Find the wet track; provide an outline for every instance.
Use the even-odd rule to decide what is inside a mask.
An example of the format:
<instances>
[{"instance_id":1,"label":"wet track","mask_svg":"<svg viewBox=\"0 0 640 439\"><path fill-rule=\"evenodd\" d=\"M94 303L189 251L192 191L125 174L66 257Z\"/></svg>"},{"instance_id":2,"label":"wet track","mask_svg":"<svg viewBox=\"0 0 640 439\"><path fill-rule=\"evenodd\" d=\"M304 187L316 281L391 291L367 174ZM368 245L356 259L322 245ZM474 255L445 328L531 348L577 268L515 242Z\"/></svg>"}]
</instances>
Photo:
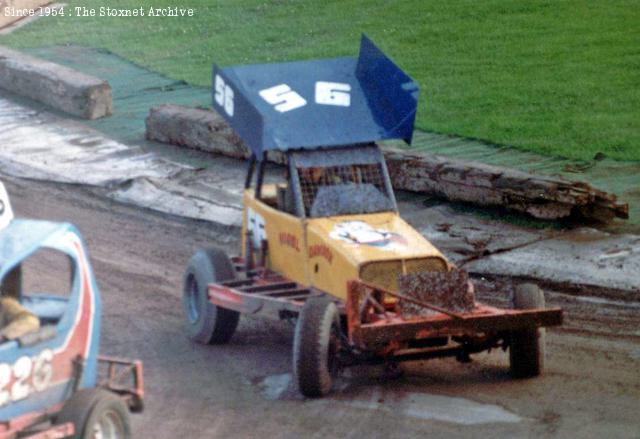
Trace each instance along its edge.
<instances>
[{"instance_id":1,"label":"wet track","mask_svg":"<svg viewBox=\"0 0 640 439\"><path fill-rule=\"evenodd\" d=\"M183 332L180 287L183 266L197 247L216 245L232 252L237 248L236 231L112 203L82 187L4 178L18 216L75 222L86 238L104 300L102 353L141 358L146 366L147 411L133 420L137 437L169 438L184 437L371 437L638 437L640 425L636 410L640 405L640 303L577 297L569 291L547 291L547 304L565 307L566 325L547 333L547 373L538 379L517 381L509 379L507 355L500 351L476 355L472 364L464 365L450 359L406 364L404 377L384 380L377 368L352 369L339 381L336 393L321 400L303 400L290 385L291 351L293 330L290 324L243 317L237 333L227 346L203 346L190 343ZM495 304L505 303L510 279L480 279L480 298ZM55 273L45 266L42 273L55 282Z\"/></svg>"}]
</instances>

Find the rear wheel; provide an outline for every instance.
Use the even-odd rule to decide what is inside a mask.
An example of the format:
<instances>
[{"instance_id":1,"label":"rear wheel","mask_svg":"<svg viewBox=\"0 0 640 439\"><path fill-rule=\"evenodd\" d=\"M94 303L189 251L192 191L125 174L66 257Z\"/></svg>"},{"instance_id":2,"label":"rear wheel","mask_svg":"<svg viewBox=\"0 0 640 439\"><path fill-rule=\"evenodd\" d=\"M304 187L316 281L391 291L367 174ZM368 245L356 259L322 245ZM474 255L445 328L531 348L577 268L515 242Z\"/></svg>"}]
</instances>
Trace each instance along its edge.
<instances>
[{"instance_id":1,"label":"rear wheel","mask_svg":"<svg viewBox=\"0 0 640 439\"><path fill-rule=\"evenodd\" d=\"M56 420L57 424L73 423L75 428L74 439L131 439L131 431L129 411L122 399L111 392L101 389L86 389L77 392L65 405Z\"/></svg>"},{"instance_id":2,"label":"rear wheel","mask_svg":"<svg viewBox=\"0 0 640 439\"><path fill-rule=\"evenodd\" d=\"M215 249L200 250L195 253L189 261L184 275L183 294L183 306L186 318L186 325L189 338L200 343L222 344L229 341L236 329L239 321L239 312L219 307L210 302L208 296L208 283L231 280L235 279L235 270L227 255L221 250Z\"/></svg>"},{"instance_id":3,"label":"rear wheel","mask_svg":"<svg viewBox=\"0 0 640 439\"><path fill-rule=\"evenodd\" d=\"M327 298L310 298L305 304L298 318L294 337L293 360L294 375L300 392L306 397L318 397L323 396L330 392L334 380L338 373L338 353L340 345L340 324L339 315L336 305Z\"/></svg>"},{"instance_id":4,"label":"rear wheel","mask_svg":"<svg viewBox=\"0 0 640 439\"><path fill-rule=\"evenodd\" d=\"M540 375L544 367L545 345L545 332L544 328L533 327L511 332L510 349L510 364L511 374L517 378L526 378ZM516 288L512 301L513 309L528 309L545 308L545 303L544 294L540 288L533 284L522 284Z\"/></svg>"}]
</instances>

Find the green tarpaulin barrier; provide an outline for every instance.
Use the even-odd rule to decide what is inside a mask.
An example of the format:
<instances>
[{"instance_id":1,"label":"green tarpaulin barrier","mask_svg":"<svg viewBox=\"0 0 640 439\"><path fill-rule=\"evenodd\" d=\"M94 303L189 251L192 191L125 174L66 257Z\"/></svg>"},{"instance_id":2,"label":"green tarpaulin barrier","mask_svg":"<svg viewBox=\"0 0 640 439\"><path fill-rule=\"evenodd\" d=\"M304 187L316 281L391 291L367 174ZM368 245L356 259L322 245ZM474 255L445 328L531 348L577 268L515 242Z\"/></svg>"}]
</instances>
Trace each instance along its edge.
<instances>
[{"instance_id":1,"label":"green tarpaulin barrier","mask_svg":"<svg viewBox=\"0 0 640 439\"><path fill-rule=\"evenodd\" d=\"M166 103L210 108L210 92L209 88L195 87L180 81L175 81L141 67L105 50L76 46L55 46L28 50L32 55L74 68L80 71L108 80L112 87L114 103L114 115L108 118L83 122L124 143L136 144L153 149L157 152L169 154L168 150L158 143L145 141L145 123L150 107ZM599 189L617 194L621 200L630 204L630 224L640 224L640 162L620 162L605 158L586 162L546 156L519 150L511 147L494 145L480 140L416 131L412 147L407 147L403 142L386 142L398 147L518 169L539 174L561 175L568 179L587 182Z\"/></svg>"}]
</instances>

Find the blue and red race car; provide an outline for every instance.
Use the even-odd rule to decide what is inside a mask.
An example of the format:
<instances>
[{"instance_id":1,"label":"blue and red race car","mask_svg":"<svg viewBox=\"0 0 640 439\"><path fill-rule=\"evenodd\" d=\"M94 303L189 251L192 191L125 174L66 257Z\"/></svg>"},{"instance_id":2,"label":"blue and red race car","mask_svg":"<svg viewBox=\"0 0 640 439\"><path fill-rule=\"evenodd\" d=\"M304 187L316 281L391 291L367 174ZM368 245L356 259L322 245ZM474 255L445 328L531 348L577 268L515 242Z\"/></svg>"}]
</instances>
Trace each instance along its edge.
<instances>
[{"instance_id":1,"label":"blue and red race car","mask_svg":"<svg viewBox=\"0 0 640 439\"><path fill-rule=\"evenodd\" d=\"M0 182L0 276L1 294L13 296L28 314L37 316L40 322L38 330L15 339L0 340L0 439L29 438L129 438L131 434L129 412L140 412L143 407L143 379L141 362L121 360L99 356L101 317L101 299L84 243L78 230L70 224L20 219L14 219L5 187ZM65 278L70 290L66 294L31 291L23 283L23 266L41 252L53 253L69 261L70 280Z\"/></svg>"}]
</instances>

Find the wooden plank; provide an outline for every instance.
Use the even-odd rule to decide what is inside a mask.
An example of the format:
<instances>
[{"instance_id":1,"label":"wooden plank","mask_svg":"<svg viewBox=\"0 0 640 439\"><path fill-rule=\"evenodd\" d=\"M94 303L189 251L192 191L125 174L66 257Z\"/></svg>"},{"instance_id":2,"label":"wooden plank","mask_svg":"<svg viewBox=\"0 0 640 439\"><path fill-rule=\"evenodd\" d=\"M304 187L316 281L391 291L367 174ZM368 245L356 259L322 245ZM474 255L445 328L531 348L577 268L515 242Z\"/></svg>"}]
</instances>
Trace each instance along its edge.
<instances>
[{"instance_id":1,"label":"wooden plank","mask_svg":"<svg viewBox=\"0 0 640 439\"><path fill-rule=\"evenodd\" d=\"M112 113L112 104L111 87L107 81L77 71L70 68L36 58L4 47L0 47L0 87L14 93L43 103L51 107L76 116L88 119L95 119L107 116Z\"/></svg>"}]
</instances>

